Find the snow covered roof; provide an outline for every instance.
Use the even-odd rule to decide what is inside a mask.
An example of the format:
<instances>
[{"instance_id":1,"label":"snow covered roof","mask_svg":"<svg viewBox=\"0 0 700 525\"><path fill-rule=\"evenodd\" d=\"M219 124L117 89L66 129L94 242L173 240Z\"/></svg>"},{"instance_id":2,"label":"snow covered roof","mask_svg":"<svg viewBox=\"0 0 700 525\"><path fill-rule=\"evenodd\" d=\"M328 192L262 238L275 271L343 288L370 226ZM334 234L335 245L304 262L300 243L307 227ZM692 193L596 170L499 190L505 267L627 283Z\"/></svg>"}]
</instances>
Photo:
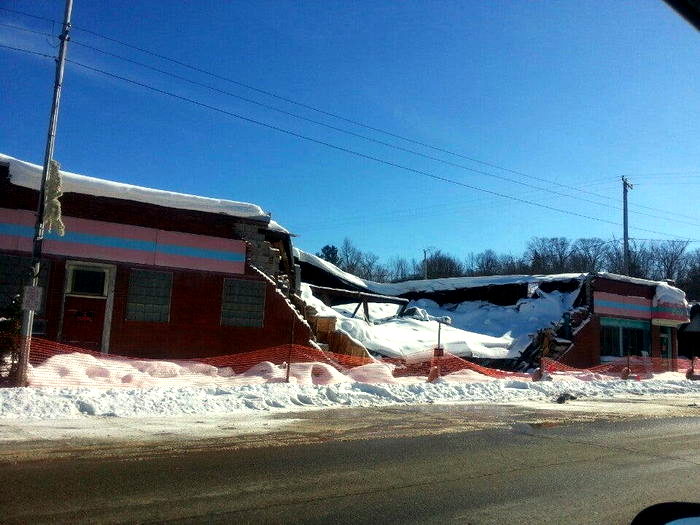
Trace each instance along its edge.
<instances>
[{"instance_id":1,"label":"snow covered roof","mask_svg":"<svg viewBox=\"0 0 700 525\"><path fill-rule=\"evenodd\" d=\"M402 295L413 292L434 292L503 285L537 283L562 281L583 280L587 274L575 273L568 273L564 274L542 275L505 275L470 277L460 277L405 281L397 283L370 283L376 292L380 290L387 295Z\"/></svg>"},{"instance_id":2,"label":"snow covered roof","mask_svg":"<svg viewBox=\"0 0 700 525\"><path fill-rule=\"evenodd\" d=\"M354 275L344 271L331 263L314 255L294 247L293 252L294 257L301 262L307 263L323 270L352 285L371 292L372 290L367 283L373 283L360 278Z\"/></svg>"},{"instance_id":3,"label":"snow covered roof","mask_svg":"<svg viewBox=\"0 0 700 525\"><path fill-rule=\"evenodd\" d=\"M684 305L689 308L684 291L664 281L657 281L639 278L604 272L600 272L595 275L602 278L623 282L653 287L655 288L655 295L651 303L655 306L659 305L660 303Z\"/></svg>"},{"instance_id":4,"label":"snow covered roof","mask_svg":"<svg viewBox=\"0 0 700 525\"><path fill-rule=\"evenodd\" d=\"M270 215L257 205L253 204L222 199L211 198L168 191L105 180L61 170L64 193L75 193L147 203L166 207L226 215L274 223L272 227L275 231L288 232L274 221L270 221ZM23 161L0 153L0 162L9 166L10 181L15 185L38 190L41 182L42 166Z\"/></svg>"},{"instance_id":5,"label":"snow covered roof","mask_svg":"<svg viewBox=\"0 0 700 525\"><path fill-rule=\"evenodd\" d=\"M503 285L577 280L581 281L588 275L584 273L572 273L548 275L505 275L470 277L460 277L419 280L413 280L396 283L380 283L360 278L344 271L332 264L312 254L303 251L294 247L294 256L300 261L310 264L328 272L340 279L348 283L375 293L392 296L399 296L414 292L434 292Z\"/></svg>"}]
</instances>

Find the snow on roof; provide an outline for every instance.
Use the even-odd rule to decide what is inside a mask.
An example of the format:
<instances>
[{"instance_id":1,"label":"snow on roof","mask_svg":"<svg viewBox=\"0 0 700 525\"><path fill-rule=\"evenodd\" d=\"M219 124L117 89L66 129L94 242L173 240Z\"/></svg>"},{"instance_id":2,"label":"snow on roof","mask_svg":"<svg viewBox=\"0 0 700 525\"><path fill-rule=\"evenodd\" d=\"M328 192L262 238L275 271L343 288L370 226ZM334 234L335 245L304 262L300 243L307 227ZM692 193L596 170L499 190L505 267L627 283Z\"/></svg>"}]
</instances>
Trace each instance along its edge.
<instances>
[{"instance_id":1,"label":"snow on roof","mask_svg":"<svg viewBox=\"0 0 700 525\"><path fill-rule=\"evenodd\" d=\"M413 292L434 292L499 285L536 283L547 282L577 280L583 280L587 274L583 273L574 273L547 275L506 275L471 277L460 277L405 281L397 283L380 283L363 279L342 270L331 263L294 247L294 255L301 261L313 265L334 275L342 280L375 293L392 296L398 296Z\"/></svg>"},{"instance_id":2,"label":"snow on roof","mask_svg":"<svg viewBox=\"0 0 700 525\"><path fill-rule=\"evenodd\" d=\"M331 263L314 255L294 247L293 252L295 258L302 262L308 263L329 273L348 283L369 291L372 291L368 283L376 284L358 277L342 270Z\"/></svg>"},{"instance_id":3,"label":"snow on roof","mask_svg":"<svg viewBox=\"0 0 700 525\"><path fill-rule=\"evenodd\" d=\"M68 172L61 170L63 189L64 193L75 193L147 203L172 208L206 212L269 222L271 217L258 205L221 199L211 198L156 189L111 181ZM42 172L42 166L23 161L0 153L0 163L9 165L10 180L12 184L36 190L40 187ZM276 231L287 232L282 227L275 223Z\"/></svg>"},{"instance_id":4,"label":"snow on roof","mask_svg":"<svg viewBox=\"0 0 700 525\"><path fill-rule=\"evenodd\" d=\"M386 295L402 295L413 292L433 292L503 285L536 283L577 280L582 281L588 274L576 273L568 273L566 274L540 275L505 275L470 277L457 277L407 281L396 283L371 283L373 289Z\"/></svg>"},{"instance_id":5,"label":"snow on roof","mask_svg":"<svg viewBox=\"0 0 700 525\"><path fill-rule=\"evenodd\" d=\"M607 279L635 284L655 287L655 294L652 303L655 306L662 302L664 303L677 304L688 306L686 299L686 295L684 291L664 281L658 281L632 277L616 274L604 272L598 272L597 276Z\"/></svg>"}]
</instances>

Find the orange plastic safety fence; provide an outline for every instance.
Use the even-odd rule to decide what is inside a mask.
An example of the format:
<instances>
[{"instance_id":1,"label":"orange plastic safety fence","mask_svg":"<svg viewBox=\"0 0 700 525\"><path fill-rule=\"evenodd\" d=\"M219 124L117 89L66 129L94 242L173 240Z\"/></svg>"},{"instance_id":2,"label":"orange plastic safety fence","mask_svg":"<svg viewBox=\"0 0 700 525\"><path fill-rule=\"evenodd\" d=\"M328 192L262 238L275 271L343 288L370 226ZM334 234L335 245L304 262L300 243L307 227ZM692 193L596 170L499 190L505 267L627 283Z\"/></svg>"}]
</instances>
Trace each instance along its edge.
<instances>
[{"instance_id":1,"label":"orange plastic safety fence","mask_svg":"<svg viewBox=\"0 0 700 525\"><path fill-rule=\"evenodd\" d=\"M427 377L432 367L439 366L441 376L464 370L470 370L479 374L494 378L505 378L509 377L530 378L528 374L507 371L490 368L476 364L449 353L439 357L431 357L432 350L424 353L422 359L391 358L377 359L339 354L301 345L284 345L240 353L211 357L204 357L185 359L152 359L140 357L106 354L36 337L31 339L31 349L29 361L32 366L38 366L53 356L78 353L91 356L96 358L126 362L133 361L145 362L154 361L166 361L179 364L194 363L202 363L222 369L229 368L238 375L263 362L270 362L274 364L320 362L332 366L341 372L360 366L372 363L390 364L394 377L421 376ZM70 384L71 378L67 374L64 385Z\"/></svg>"},{"instance_id":2,"label":"orange plastic safety fence","mask_svg":"<svg viewBox=\"0 0 700 525\"><path fill-rule=\"evenodd\" d=\"M688 359L682 358L671 359L665 358L631 356L629 360L625 357L595 366L587 368L578 368L547 358L542 357L541 364L542 369L548 372L589 372L610 375L620 375L624 370L628 368L632 374L652 374L673 371L684 372L692 366L692 362Z\"/></svg>"}]
</instances>

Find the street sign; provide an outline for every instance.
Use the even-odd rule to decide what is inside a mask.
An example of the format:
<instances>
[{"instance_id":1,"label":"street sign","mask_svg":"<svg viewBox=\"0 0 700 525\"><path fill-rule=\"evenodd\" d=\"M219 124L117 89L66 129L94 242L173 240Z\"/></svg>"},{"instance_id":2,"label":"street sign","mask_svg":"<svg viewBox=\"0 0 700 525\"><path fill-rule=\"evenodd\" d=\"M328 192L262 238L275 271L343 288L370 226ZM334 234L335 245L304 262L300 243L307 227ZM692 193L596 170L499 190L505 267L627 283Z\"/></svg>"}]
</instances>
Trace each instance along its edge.
<instances>
[{"instance_id":1,"label":"street sign","mask_svg":"<svg viewBox=\"0 0 700 525\"><path fill-rule=\"evenodd\" d=\"M31 310L36 311L40 310L43 293L43 288L39 286L25 286L24 291L22 303L22 311Z\"/></svg>"}]
</instances>

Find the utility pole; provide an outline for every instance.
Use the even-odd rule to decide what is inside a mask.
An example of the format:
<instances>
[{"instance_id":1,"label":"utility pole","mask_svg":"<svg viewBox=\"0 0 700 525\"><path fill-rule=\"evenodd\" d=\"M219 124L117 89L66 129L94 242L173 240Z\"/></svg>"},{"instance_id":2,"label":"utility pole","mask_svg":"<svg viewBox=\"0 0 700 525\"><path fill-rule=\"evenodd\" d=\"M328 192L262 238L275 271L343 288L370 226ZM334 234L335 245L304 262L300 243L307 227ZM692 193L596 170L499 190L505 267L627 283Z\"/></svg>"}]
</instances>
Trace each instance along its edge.
<instances>
[{"instance_id":1,"label":"utility pole","mask_svg":"<svg viewBox=\"0 0 700 525\"><path fill-rule=\"evenodd\" d=\"M623 175L622 179L623 191L623 263L623 275L630 275L630 255L629 246L628 223L628 190L633 188L633 185Z\"/></svg>"},{"instance_id":2,"label":"utility pole","mask_svg":"<svg viewBox=\"0 0 700 525\"><path fill-rule=\"evenodd\" d=\"M40 296L36 292L38 285L44 232L45 188L48 174L54 151L61 92L64 74L67 49L71 27L71 20L73 0L66 0L62 31L59 37L60 42L58 58L57 57L53 97L43 167L41 184L39 190L35 228L32 250L32 270L31 286L25 287L22 307L23 311L21 330L21 350L18 369L18 384L26 387L29 354L31 346L31 338L35 311L38 307L36 298Z\"/></svg>"},{"instance_id":3,"label":"utility pole","mask_svg":"<svg viewBox=\"0 0 700 525\"><path fill-rule=\"evenodd\" d=\"M428 249L423 249L423 256L424 254L423 261L423 277L426 281L428 277L427 257Z\"/></svg>"}]
</instances>

